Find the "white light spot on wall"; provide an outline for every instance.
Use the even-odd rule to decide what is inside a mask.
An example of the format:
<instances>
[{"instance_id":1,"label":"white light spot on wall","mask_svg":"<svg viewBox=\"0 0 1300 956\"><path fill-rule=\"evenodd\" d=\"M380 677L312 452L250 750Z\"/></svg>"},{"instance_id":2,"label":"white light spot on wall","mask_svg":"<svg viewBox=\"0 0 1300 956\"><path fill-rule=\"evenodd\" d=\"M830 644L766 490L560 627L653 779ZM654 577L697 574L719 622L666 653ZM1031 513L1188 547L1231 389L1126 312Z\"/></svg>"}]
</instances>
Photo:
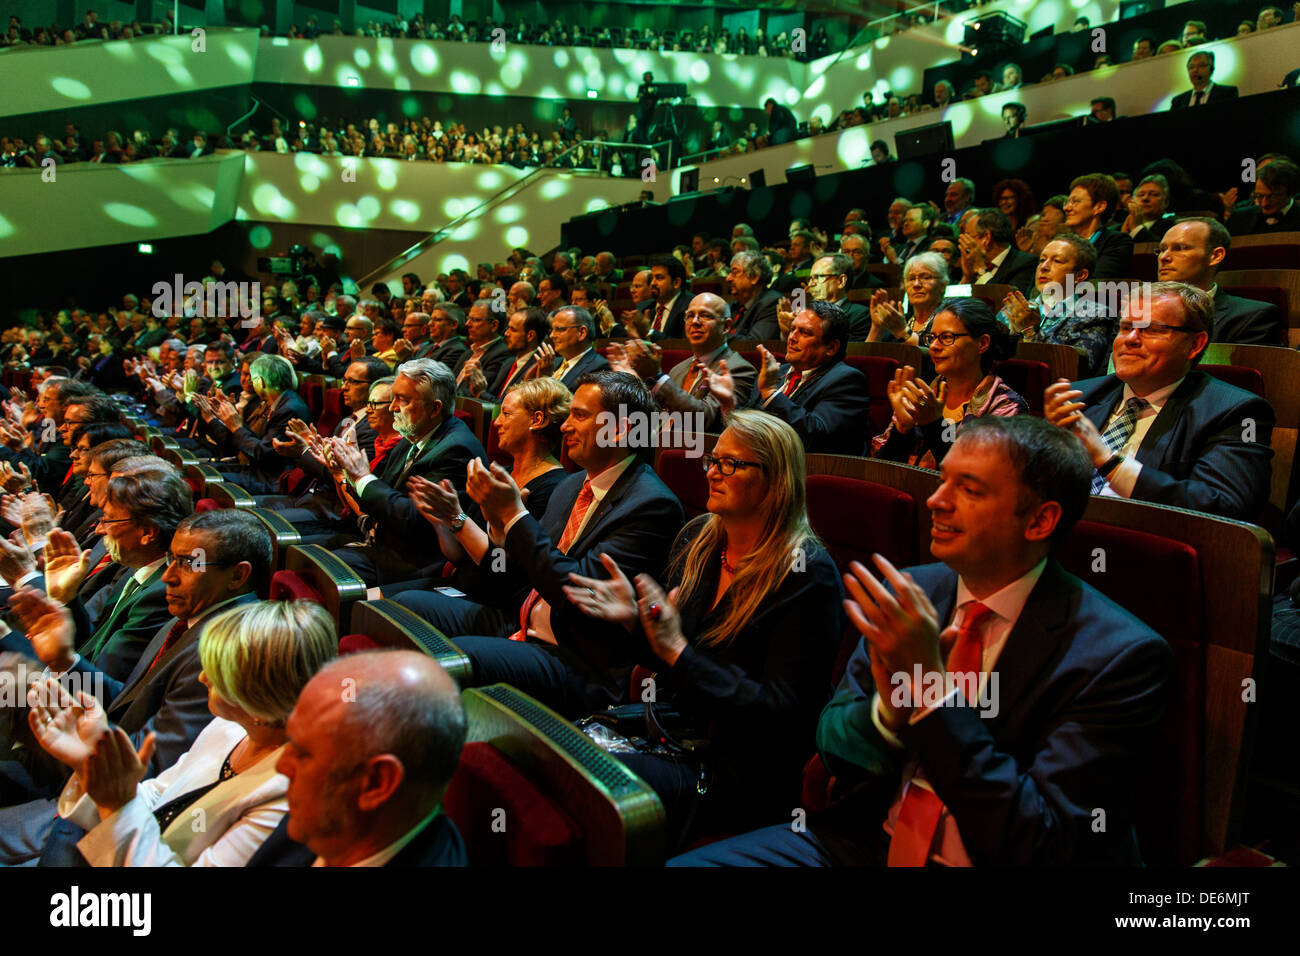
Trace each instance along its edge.
<instances>
[{"instance_id":1,"label":"white light spot on wall","mask_svg":"<svg viewBox=\"0 0 1300 956\"><path fill-rule=\"evenodd\" d=\"M567 51L561 49L554 52L552 60L555 66L562 69L566 68L569 64L569 55Z\"/></svg>"},{"instance_id":2,"label":"white light spot on wall","mask_svg":"<svg viewBox=\"0 0 1300 956\"><path fill-rule=\"evenodd\" d=\"M339 225L352 228L356 228L365 225L355 206L350 203L343 203L338 206L335 213L336 219Z\"/></svg>"},{"instance_id":3,"label":"white light spot on wall","mask_svg":"<svg viewBox=\"0 0 1300 956\"><path fill-rule=\"evenodd\" d=\"M184 65L171 65L166 68L167 72L174 82L182 86L190 86L194 85L194 80L189 70Z\"/></svg>"},{"instance_id":4,"label":"white light spot on wall","mask_svg":"<svg viewBox=\"0 0 1300 956\"><path fill-rule=\"evenodd\" d=\"M426 76L431 75L436 71L439 65L439 59L435 50L431 45L422 42L414 45L411 51L410 58L412 67L419 73Z\"/></svg>"},{"instance_id":5,"label":"white light spot on wall","mask_svg":"<svg viewBox=\"0 0 1300 956\"><path fill-rule=\"evenodd\" d=\"M445 215L452 219L458 218L467 207L466 203L459 197L448 197L443 204L443 208Z\"/></svg>"},{"instance_id":6,"label":"white light spot on wall","mask_svg":"<svg viewBox=\"0 0 1300 956\"><path fill-rule=\"evenodd\" d=\"M385 50L379 54L378 60L379 68L385 73L391 75L397 73L397 61L391 51Z\"/></svg>"},{"instance_id":7,"label":"white light spot on wall","mask_svg":"<svg viewBox=\"0 0 1300 956\"><path fill-rule=\"evenodd\" d=\"M377 176L377 183L380 188L386 191L390 191L396 188L398 184L398 176L395 163L390 162L382 164Z\"/></svg>"},{"instance_id":8,"label":"white light spot on wall","mask_svg":"<svg viewBox=\"0 0 1300 956\"><path fill-rule=\"evenodd\" d=\"M690 66L689 71L690 79L697 83L703 83L708 81L711 72L708 63L702 58L697 58Z\"/></svg>"},{"instance_id":9,"label":"white light spot on wall","mask_svg":"<svg viewBox=\"0 0 1300 956\"><path fill-rule=\"evenodd\" d=\"M314 44L305 51L303 59L304 66L309 72L314 73L318 72L321 68L323 63L323 57L319 45Z\"/></svg>"},{"instance_id":10,"label":"white light spot on wall","mask_svg":"<svg viewBox=\"0 0 1300 956\"><path fill-rule=\"evenodd\" d=\"M478 77L457 69L450 74L450 84L454 92L462 94L477 94L481 92L481 83Z\"/></svg>"},{"instance_id":11,"label":"white light spot on wall","mask_svg":"<svg viewBox=\"0 0 1300 956\"><path fill-rule=\"evenodd\" d=\"M363 48L358 47L353 54L353 59L357 66L363 69L369 68L372 61L369 51Z\"/></svg>"},{"instance_id":12,"label":"white light spot on wall","mask_svg":"<svg viewBox=\"0 0 1300 956\"><path fill-rule=\"evenodd\" d=\"M803 95L810 98L819 96L822 92L825 86L825 75L817 77L804 93Z\"/></svg>"},{"instance_id":13,"label":"white light spot on wall","mask_svg":"<svg viewBox=\"0 0 1300 956\"><path fill-rule=\"evenodd\" d=\"M181 63L183 58L179 50L165 42L153 42L146 45L146 50L149 55L160 62L168 65ZM117 47L113 43L110 47ZM119 52L115 48L113 52Z\"/></svg>"},{"instance_id":14,"label":"white light spot on wall","mask_svg":"<svg viewBox=\"0 0 1300 956\"><path fill-rule=\"evenodd\" d=\"M506 231L505 236L507 243L513 247L526 247L529 240L529 233L527 229L521 226L513 226Z\"/></svg>"},{"instance_id":15,"label":"white light spot on wall","mask_svg":"<svg viewBox=\"0 0 1300 956\"><path fill-rule=\"evenodd\" d=\"M252 197L253 205L259 212L285 219L292 217L297 212L292 202L285 198L273 183L262 183L253 190Z\"/></svg>"},{"instance_id":16,"label":"white light spot on wall","mask_svg":"<svg viewBox=\"0 0 1300 956\"><path fill-rule=\"evenodd\" d=\"M503 183L503 175L495 170L482 172L476 177L476 184L480 189L489 190L494 190L500 187Z\"/></svg>"},{"instance_id":17,"label":"white light spot on wall","mask_svg":"<svg viewBox=\"0 0 1300 956\"><path fill-rule=\"evenodd\" d=\"M414 223L420 218L420 207L415 203L408 200L395 200L389 203L389 209L393 215L407 223Z\"/></svg>"},{"instance_id":18,"label":"white light spot on wall","mask_svg":"<svg viewBox=\"0 0 1300 956\"><path fill-rule=\"evenodd\" d=\"M837 146L837 155L843 169L858 169L864 161L870 158L869 147L869 139L863 127L855 127L844 132L840 137Z\"/></svg>"},{"instance_id":19,"label":"white light spot on wall","mask_svg":"<svg viewBox=\"0 0 1300 956\"><path fill-rule=\"evenodd\" d=\"M305 174L300 177L300 186L303 191L309 194L313 194L320 188L320 178L310 174Z\"/></svg>"},{"instance_id":20,"label":"white light spot on wall","mask_svg":"<svg viewBox=\"0 0 1300 956\"><path fill-rule=\"evenodd\" d=\"M104 211L107 216L125 225L141 228L149 228L157 225L157 218L147 210L135 205L117 202L111 202L104 205Z\"/></svg>"},{"instance_id":21,"label":"white light spot on wall","mask_svg":"<svg viewBox=\"0 0 1300 956\"><path fill-rule=\"evenodd\" d=\"M566 194L568 190L569 183L560 177L552 176L539 187L539 194L545 199L553 199Z\"/></svg>"},{"instance_id":22,"label":"white light spot on wall","mask_svg":"<svg viewBox=\"0 0 1300 956\"><path fill-rule=\"evenodd\" d=\"M77 80L66 77L53 77L50 82L55 91L62 95L71 99L83 100L91 98L91 90L87 85Z\"/></svg>"},{"instance_id":23,"label":"white light spot on wall","mask_svg":"<svg viewBox=\"0 0 1300 956\"><path fill-rule=\"evenodd\" d=\"M224 44L224 49L232 63L241 68L246 68L252 66L252 60L247 49L235 42Z\"/></svg>"},{"instance_id":24,"label":"white light spot on wall","mask_svg":"<svg viewBox=\"0 0 1300 956\"><path fill-rule=\"evenodd\" d=\"M504 224L519 222L525 213L521 205L512 203L503 205L495 209L493 213L494 219L498 222Z\"/></svg>"},{"instance_id":25,"label":"white light spot on wall","mask_svg":"<svg viewBox=\"0 0 1300 956\"><path fill-rule=\"evenodd\" d=\"M359 215L366 221L371 221L379 215L382 207L378 199L373 196L364 196L355 204Z\"/></svg>"},{"instance_id":26,"label":"white light spot on wall","mask_svg":"<svg viewBox=\"0 0 1300 956\"><path fill-rule=\"evenodd\" d=\"M871 65L871 56L869 52L865 52L856 57L855 66L859 71L864 71L870 69Z\"/></svg>"},{"instance_id":27,"label":"white light spot on wall","mask_svg":"<svg viewBox=\"0 0 1300 956\"><path fill-rule=\"evenodd\" d=\"M500 82L492 81L486 85L485 92L490 96L504 96L506 93L505 86L504 88Z\"/></svg>"},{"instance_id":28,"label":"white light spot on wall","mask_svg":"<svg viewBox=\"0 0 1300 956\"><path fill-rule=\"evenodd\" d=\"M465 256L458 254L447 254L442 260L439 269L442 272L448 272L454 269L469 269L469 261Z\"/></svg>"}]
</instances>

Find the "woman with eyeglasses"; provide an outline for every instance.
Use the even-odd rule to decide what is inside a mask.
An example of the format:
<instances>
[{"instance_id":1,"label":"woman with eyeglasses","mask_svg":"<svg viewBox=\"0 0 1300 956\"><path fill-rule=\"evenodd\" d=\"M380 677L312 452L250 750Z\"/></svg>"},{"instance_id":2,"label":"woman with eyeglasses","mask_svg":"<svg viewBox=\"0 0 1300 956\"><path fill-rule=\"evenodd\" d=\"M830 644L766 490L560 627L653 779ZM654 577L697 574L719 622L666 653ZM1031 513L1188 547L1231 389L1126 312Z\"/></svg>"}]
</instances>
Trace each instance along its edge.
<instances>
[{"instance_id":1,"label":"woman with eyeglasses","mask_svg":"<svg viewBox=\"0 0 1300 956\"><path fill-rule=\"evenodd\" d=\"M75 700L53 680L46 679L29 694L29 723L41 747L76 771L57 801L60 817L88 831L73 848L52 840L43 863L110 867L244 866L288 811L288 780L275 769L287 741L285 725L303 687L336 654L338 638L333 620L321 605L299 601L245 603L218 614L204 629L198 651L202 667L199 679L208 689L208 707L214 716L179 760L152 779L143 780L153 752L154 734L146 736L138 753L126 731L108 724L102 708L84 692Z\"/></svg>"},{"instance_id":2,"label":"woman with eyeglasses","mask_svg":"<svg viewBox=\"0 0 1300 956\"><path fill-rule=\"evenodd\" d=\"M711 454L704 457L709 483L708 512L687 524L678 536L667 571L666 590L647 574L630 581L611 558L602 558L609 580L573 576L565 594L586 616L621 623L645 649L644 664L655 671L653 719L677 741L700 741L688 755L672 745L617 755L660 794L668 813L671 830L685 840L690 834L745 829L763 820L787 818L798 802L802 767L810 755L819 712L828 698L831 672L844 625L840 576L811 528L806 511L804 450L792 427L760 411L744 410L733 413ZM668 705L681 716L674 718L663 712Z\"/></svg>"},{"instance_id":3,"label":"woman with eyeglasses","mask_svg":"<svg viewBox=\"0 0 1300 956\"><path fill-rule=\"evenodd\" d=\"M904 266L902 276L902 287L907 296L908 306L906 313L891 299L888 291L883 289L874 292L870 300L871 327L866 342L902 342L908 344L918 344L921 334L927 331L945 294L948 283L949 265L941 254L934 252L923 252L909 257Z\"/></svg>"},{"instance_id":4,"label":"woman with eyeglasses","mask_svg":"<svg viewBox=\"0 0 1300 956\"><path fill-rule=\"evenodd\" d=\"M894 417L885 432L872 440L872 456L937 470L965 419L989 415L1008 416L1030 411L1024 399L991 371L994 364L1015 355L1015 341L985 302L974 298L954 298L943 301L929 331L921 337L921 344L927 348L938 376L930 385L919 379L911 365L899 370L887 390Z\"/></svg>"}]
</instances>

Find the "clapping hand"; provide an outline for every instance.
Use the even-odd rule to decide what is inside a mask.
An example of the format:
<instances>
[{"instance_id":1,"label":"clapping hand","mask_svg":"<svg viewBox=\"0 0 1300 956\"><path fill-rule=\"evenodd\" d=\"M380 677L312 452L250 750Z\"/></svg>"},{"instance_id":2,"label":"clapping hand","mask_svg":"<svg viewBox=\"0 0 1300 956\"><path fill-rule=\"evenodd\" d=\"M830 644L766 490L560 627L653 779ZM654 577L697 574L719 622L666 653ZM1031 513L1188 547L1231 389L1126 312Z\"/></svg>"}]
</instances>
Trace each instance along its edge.
<instances>
[{"instance_id":1,"label":"clapping hand","mask_svg":"<svg viewBox=\"0 0 1300 956\"><path fill-rule=\"evenodd\" d=\"M704 368L701 373L701 380L704 386L717 400L724 418L732 413L736 406L736 397L734 381L725 360L719 360L717 369Z\"/></svg>"},{"instance_id":2,"label":"clapping hand","mask_svg":"<svg viewBox=\"0 0 1300 956\"><path fill-rule=\"evenodd\" d=\"M363 339L353 339L349 347L349 357L354 360L358 360L364 358L366 354L366 345Z\"/></svg>"},{"instance_id":3,"label":"clapping hand","mask_svg":"<svg viewBox=\"0 0 1300 956\"><path fill-rule=\"evenodd\" d=\"M760 362L757 377L757 387L761 395L765 399L775 392L779 384L780 372L780 362L761 343L757 348Z\"/></svg>"},{"instance_id":4,"label":"clapping hand","mask_svg":"<svg viewBox=\"0 0 1300 956\"><path fill-rule=\"evenodd\" d=\"M429 522L447 525L456 520L461 513L460 499L449 478L436 483L417 475L410 475L407 480L407 491L420 512Z\"/></svg>"},{"instance_id":5,"label":"clapping hand","mask_svg":"<svg viewBox=\"0 0 1300 956\"><path fill-rule=\"evenodd\" d=\"M1037 326L1039 321L1039 315L1036 306L1030 303L1023 293L1017 289L1013 289L1004 299L1002 305L1002 310L1006 315L1012 332L1023 334Z\"/></svg>"},{"instance_id":6,"label":"clapping hand","mask_svg":"<svg viewBox=\"0 0 1300 956\"><path fill-rule=\"evenodd\" d=\"M783 338L788 336L794 321L795 315L793 304L789 297L782 297L778 303L777 308L777 315L779 327Z\"/></svg>"},{"instance_id":7,"label":"clapping hand","mask_svg":"<svg viewBox=\"0 0 1300 956\"><path fill-rule=\"evenodd\" d=\"M114 726L99 736L90 755L86 758L78 772L82 789L96 805L102 820L118 811L135 797L140 782L146 775L155 748L156 736L152 731L146 736L138 753L124 730Z\"/></svg>"},{"instance_id":8,"label":"clapping hand","mask_svg":"<svg viewBox=\"0 0 1300 956\"><path fill-rule=\"evenodd\" d=\"M91 569L92 556L90 551L82 551L73 535L62 529L56 529L50 532L45 554L45 564L44 575L48 596L54 601L67 605L76 597L78 589Z\"/></svg>"},{"instance_id":9,"label":"clapping hand","mask_svg":"<svg viewBox=\"0 0 1300 956\"><path fill-rule=\"evenodd\" d=\"M572 572L569 576L572 583L562 586L566 597L582 612L593 619L622 624L630 630L639 617L636 594L633 585L610 555L602 554L598 557L609 575L608 579L589 578Z\"/></svg>"},{"instance_id":10,"label":"clapping hand","mask_svg":"<svg viewBox=\"0 0 1300 956\"><path fill-rule=\"evenodd\" d=\"M1112 455L1111 449L1104 441L1096 425L1084 415L1085 404L1081 401L1082 391L1077 389L1066 379L1060 379L1045 390L1044 418L1053 424L1073 431L1084 446L1096 468L1102 466Z\"/></svg>"},{"instance_id":11,"label":"clapping hand","mask_svg":"<svg viewBox=\"0 0 1300 956\"><path fill-rule=\"evenodd\" d=\"M890 334L897 339L904 340L908 339L906 318L901 308L894 303L887 290L881 289L873 292L869 304L872 323Z\"/></svg>"},{"instance_id":12,"label":"clapping hand","mask_svg":"<svg viewBox=\"0 0 1300 956\"><path fill-rule=\"evenodd\" d=\"M661 362L662 350L658 345L639 339L628 340L624 350L627 363L631 366L634 374L645 380L656 378L661 374Z\"/></svg>"},{"instance_id":13,"label":"clapping hand","mask_svg":"<svg viewBox=\"0 0 1300 956\"><path fill-rule=\"evenodd\" d=\"M0 535L0 575L12 588L22 578L36 569L36 559L25 544L19 543ZM15 532L14 537L20 537L21 532Z\"/></svg>"},{"instance_id":14,"label":"clapping hand","mask_svg":"<svg viewBox=\"0 0 1300 956\"><path fill-rule=\"evenodd\" d=\"M45 678L30 689L27 695L29 725L35 738L44 750L56 759L75 770L79 770L91 755L98 740L108 729L107 717L98 700L92 695L82 691L74 699L56 679Z\"/></svg>"},{"instance_id":15,"label":"clapping hand","mask_svg":"<svg viewBox=\"0 0 1300 956\"><path fill-rule=\"evenodd\" d=\"M524 508L523 501L517 486L508 472L495 462L485 468L480 459L474 458L468 461L466 491L470 498L479 504L487 521L496 528L503 529L510 519Z\"/></svg>"},{"instance_id":16,"label":"clapping hand","mask_svg":"<svg viewBox=\"0 0 1300 956\"><path fill-rule=\"evenodd\" d=\"M336 437L332 437L325 440L327 451L339 465L354 485L367 475L371 474L369 463L363 451L354 444Z\"/></svg>"},{"instance_id":17,"label":"clapping hand","mask_svg":"<svg viewBox=\"0 0 1300 956\"><path fill-rule=\"evenodd\" d=\"M538 346L535 355L536 362L525 378L540 378L552 376L556 366L556 353L552 345L548 342L544 342Z\"/></svg>"},{"instance_id":18,"label":"clapping hand","mask_svg":"<svg viewBox=\"0 0 1300 956\"><path fill-rule=\"evenodd\" d=\"M32 485L32 477L30 471L24 463L18 461L16 469L10 462L0 462L0 485L7 491L15 493L21 492ZM10 522L16 525L19 522Z\"/></svg>"}]
</instances>

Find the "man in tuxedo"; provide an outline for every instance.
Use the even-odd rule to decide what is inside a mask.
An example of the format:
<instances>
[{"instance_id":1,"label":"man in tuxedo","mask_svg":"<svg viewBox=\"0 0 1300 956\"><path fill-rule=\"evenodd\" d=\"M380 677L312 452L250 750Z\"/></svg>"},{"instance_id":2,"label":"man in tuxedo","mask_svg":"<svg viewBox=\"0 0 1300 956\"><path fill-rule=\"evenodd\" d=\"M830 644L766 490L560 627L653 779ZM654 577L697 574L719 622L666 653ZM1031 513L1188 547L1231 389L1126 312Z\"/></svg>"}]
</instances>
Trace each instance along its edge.
<instances>
[{"instance_id":1,"label":"man in tuxedo","mask_svg":"<svg viewBox=\"0 0 1300 956\"><path fill-rule=\"evenodd\" d=\"M848 318L850 326L849 338L853 341L865 341L871 325L869 310L865 305L848 301L848 289L853 263L846 255L830 254L815 261L805 287L810 299L832 303L843 310Z\"/></svg>"},{"instance_id":2,"label":"man in tuxedo","mask_svg":"<svg viewBox=\"0 0 1300 956\"><path fill-rule=\"evenodd\" d=\"M849 319L843 310L831 303L814 301L796 315L787 339L786 364L782 365L760 345L761 364L757 371L758 407L790 424L802 439L807 453L862 455L869 424L869 391L864 375L844 361L849 335Z\"/></svg>"},{"instance_id":3,"label":"man in tuxedo","mask_svg":"<svg viewBox=\"0 0 1300 956\"><path fill-rule=\"evenodd\" d=\"M189 516L176 528L163 576L171 619L154 635L126 681L116 681L72 650L72 616L38 591L16 592L10 605L24 628L37 657L50 660L53 675L74 674L83 687L103 688L103 696L93 708L127 732L138 750L151 732L155 737L154 753L146 769L147 778L176 763L212 718L207 687L198 679L202 669L197 650L204 625L220 610L256 600L257 591L268 586L272 560L271 535L255 516L236 509L211 511ZM50 797L0 809L0 862L13 864L33 859L39 854L56 820L56 800ZM46 750L66 754L72 742L57 733L46 741ZM75 716L80 707L65 694L60 710Z\"/></svg>"},{"instance_id":4,"label":"man in tuxedo","mask_svg":"<svg viewBox=\"0 0 1300 956\"><path fill-rule=\"evenodd\" d=\"M685 290L686 276L684 267L680 261L671 256L656 256L650 261L651 283L651 292L655 302L652 308L651 330L671 339L681 339L684 331L684 318L690 295Z\"/></svg>"},{"instance_id":5,"label":"man in tuxedo","mask_svg":"<svg viewBox=\"0 0 1300 956\"><path fill-rule=\"evenodd\" d=\"M1300 207L1294 199L1300 188L1300 167L1288 160L1279 158L1259 167L1253 195L1254 207L1233 212L1226 223L1231 235L1300 231Z\"/></svg>"},{"instance_id":6,"label":"man in tuxedo","mask_svg":"<svg viewBox=\"0 0 1300 956\"><path fill-rule=\"evenodd\" d=\"M627 441L638 419L651 422L658 408L653 397L635 375L607 370L587 374L574 394L569 415L561 428L570 457L584 471L569 476L556 487L540 522L529 515L509 474L495 465L490 472L476 465L468 487L483 511L492 541L505 549L505 566L477 567L460 562L468 598L449 598L435 592L403 592L396 600L452 636L486 634L491 636L458 638L458 645L474 663L474 686L506 680L569 717L584 716L620 697L620 678L642 650L621 626L607 627L580 614L563 593L571 572L586 576L608 577L602 555L615 562L630 579L639 573L661 574L684 516L678 500Z\"/></svg>"},{"instance_id":7,"label":"man in tuxedo","mask_svg":"<svg viewBox=\"0 0 1300 956\"><path fill-rule=\"evenodd\" d=\"M551 314L549 345L540 352L536 364L536 375L548 375L559 380L572 392L584 374L609 368L608 361L594 349L597 325L595 320L587 310L576 306L567 306Z\"/></svg>"},{"instance_id":8,"label":"man in tuxedo","mask_svg":"<svg viewBox=\"0 0 1300 956\"><path fill-rule=\"evenodd\" d=\"M961 253L962 282L966 284L1011 285L1026 294L1033 285L1037 264L1033 256L1023 252L1015 247L1015 233L1006 215L998 208L979 209L976 215L968 216L958 242Z\"/></svg>"},{"instance_id":9,"label":"man in tuxedo","mask_svg":"<svg viewBox=\"0 0 1300 956\"><path fill-rule=\"evenodd\" d=\"M1092 243L1096 249L1098 258L1096 270L1093 274L1093 281L1121 279L1128 276L1132 263L1134 243L1131 236L1118 229L1104 225L1119 203L1120 192L1114 178L1105 174L1088 174L1074 179L1070 185L1070 191L1064 206L1066 227L1076 235Z\"/></svg>"},{"instance_id":10,"label":"man in tuxedo","mask_svg":"<svg viewBox=\"0 0 1300 956\"><path fill-rule=\"evenodd\" d=\"M305 401L295 392L296 376L288 360L280 356L261 355L248 367L254 394L261 400L247 419L228 401L211 400L204 396L196 396L196 402L203 411L210 430L219 441L227 441L237 449L242 470L226 466L227 480L237 483L253 494L273 494L277 492L280 477L289 461L277 452L274 443L288 441L288 423L294 419L311 422L313 416Z\"/></svg>"},{"instance_id":11,"label":"man in tuxedo","mask_svg":"<svg viewBox=\"0 0 1300 956\"><path fill-rule=\"evenodd\" d=\"M370 586L411 579L427 564L430 528L407 493L407 479L414 474L435 482L447 479L463 495L467 462L485 457L484 449L467 426L454 415L456 383L447 366L429 359L415 359L400 365L392 389L394 428L404 439L385 455L378 474L372 474L365 454L347 443L330 438L330 446L343 467L361 511L365 540L333 551Z\"/></svg>"},{"instance_id":12,"label":"man in tuxedo","mask_svg":"<svg viewBox=\"0 0 1300 956\"><path fill-rule=\"evenodd\" d=\"M702 416L703 432L718 433L724 428L723 409L717 398L708 388L708 377L704 371L714 374L726 370L734 382L735 407L748 407L757 373L747 360L728 346L726 332L729 310L724 300L712 293L702 293L692 299L687 311L685 333L693 354L665 373L662 369L660 351L630 341L624 353L624 360L632 372L646 382L659 405L666 411Z\"/></svg>"},{"instance_id":13,"label":"man in tuxedo","mask_svg":"<svg viewBox=\"0 0 1300 956\"><path fill-rule=\"evenodd\" d=\"M1184 282L1209 293L1214 302L1212 341L1244 344L1285 345L1287 330L1283 315L1275 304L1231 295L1218 287L1214 278L1230 249L1231 241L1230 233L1218 220L1209 218L1181 219L1165 233L1160 243L1158 261L1158 280Z\"/></svg>"},{"instance_id":14,"label":"man in tuxedo","mask_svg":"<svg viewBox=\"0 0 1300 956\"><path fill-rule=\"evenodd\" d=\"M735 301L730 331L731 338L746 340L773 340L781 337L777 311L783 295L778 291L769 287L773 277L771 265L766 256L756 251L743 251L733 255L726 281Z\"/></svg>"},{"instance_id":15,"label":"man in tuxedo","mask_svg":"<svg viewBox=\"0 0 1300 956\"><path fill-rule=\"evenodd\" d=\"M1187 72L1192 85L1192 89L1176 96L1172 99L1171 110L1227 101L1238 98L1238 89L1234 86L1224 86L1213 83L1211 79L1215 68L1215 53L1209 50L1201 50L1194 53L1187 62Z\"/></svg>"},{"instance_id":16,"label":"man in tuxedo","mask_svg":"<svg viewBox=\"0 0 1300 956\"><path fill-rule=\"evenodd\" d=\"M933 517L931 552L938 562L901 574L883 557L876 561L883 582L859 563L851 566L849 618L863 636L818 724L817 747L843 796L799 827L775 826L699 848L669 865L1095 866L1139 864L1132 803L1169 694L1172 653L1160 636L1089 585L1067 573L1049 554L1052 543L1064 538L1087 507L1090 464L1068 434L1030 415L969 420L942 463L942 482L927 502ZM917 678L947 689L937 704L926 699ZM1095 826L1097 806L1106 809L1106 827Z\"/></svg>"},{"instance_id":17,"label":"man in tuxedo","mask_svg":"<svg viewBox=\"0 0 1300 956\"><path fill-rule=\"evenodd\" d=\"M1254 522L1270 496L1273 410L1266 400L1195 369L1209 342L1215 304L1208 293L1181 282L1156 282L1129 303L1128 315L1121 320L1113 349L1114 374L1072 384L1063 380L1046 389L1044 416L1055 424L1072 429L1096 468L1092 493L1149 501Z\"/></svg>"},{"instance_id":18,"label":"man in tuxedo","mask_svg":"<svg viewBox=\"0 0 1300 956\"><path fill-rule=\"evenodd\" d=\"M250 860L247 866L391 866L397 868L467 865L464 844L454 824L439 808L455 771L468 729L457 686L434 660L413 650L357 653L324 666L303 689L286 726L288 743L275 768L287 777L289 812ZM347 680L353 692L346 700L338 691L339 682Z\"/></svg>"},{"instance_id":19,"label":"man in tuxedo","mask_svg":"<svg viewBox=\"0 0 1300 956\"><path fill-rule=\"evenodd\" d=\"M499 299L487 298L478 300L471 306L466 320L467 336L469 348L452 369L457 378L458 394L467 395L472 394L467 380L477 368L486 381L495 381L501 370L509 365L513 357L512 353L501 333L506 325L505 303Z\"/></svg>"},{"instance_id":20,"label":"man in tuxedo","mask_svg":"<svg viewBox=\"0 0 1300 956\"><path fill-rule=\"evenodd\" d=\"M479 369L467 378L467 386L471 395L486 402L499 403L508 389L529 377L537 362L538 349L551 335L551 320L539 309L526 307L515 311L510 315L503 337L512 355L512 361L508 364L503 364L495 379L489 384Z\"/></svg>"}]
</instances>

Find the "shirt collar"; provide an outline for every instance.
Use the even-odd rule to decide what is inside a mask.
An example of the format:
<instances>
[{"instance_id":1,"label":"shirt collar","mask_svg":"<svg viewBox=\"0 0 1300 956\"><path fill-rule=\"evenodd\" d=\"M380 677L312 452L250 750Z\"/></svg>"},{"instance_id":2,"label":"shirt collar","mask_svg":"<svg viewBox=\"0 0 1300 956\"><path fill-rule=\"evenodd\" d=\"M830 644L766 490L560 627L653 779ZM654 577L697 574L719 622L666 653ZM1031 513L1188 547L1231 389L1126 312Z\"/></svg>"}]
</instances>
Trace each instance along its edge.
<instances>
[{"instance_id":1,"label":"shirt collar","mask_svg":"<svg viewBox=\"0 0 1300 956\"><path fill-rule=\"evenodd\" d=\"M366 858L350 865L355 868L376 868L385 866L403 850L427 827L434 821L441 811L440 804L427 816L397 840ZM318 857L313 863L313 867L322 867L326 865L323 858Z\"/></svg>"},{"instance_id":2,"label":"shirt collar","mask_svg":"<svg viewBox=\"0 0 1300 956\"><path fill-rule=\"evenodd\" d=\"M475 356L480 356L497 341L502 337L498 336L478 346L472 346L471 350Z\"/></svg>"},{"instance_id":3,"label":"shirt collar","mask_svg":"<svg viewBox=\"0 0 1300 956\"><path fill-rule=\"evenodd\" d=\"M187 629L191 628L220 611L228 608L232 603L237 601L245 596L241 593L212 605L197 616L187 620Z\"/></svg>"},{"instance_id":4,"label":"shirt collar","mask_svg":"<svg viewBox=\"0 0 1300 956\"><path fill-rule=\"evenodd\" d=\"M720 356L722 352L728 348L725 339L716 349L702 356L695 356L695 361L707 365L711 365Z\"/></svg>"},{"instance_id":5,"label":"shirt collar","mask_svg":"<svg viewBox=\"0 0 1300 956\"><path fill-rule=\"evenodd\" d=\"M991 595L983 599L976 598L959 575L955 609L959 609L971 601L978 601L1004 620L1013 624L1017 621L1031 593L1045 569L1047 558L1045 557L1028 572Z\"/></svg>"},{"instance_id":6,"label":"shirt collar","mask_svg":"<svg viewBox=\"0 0 1300 956\"><path fill-rule=\"evenodd\" d=\"M153 562L136 570L133 577L137 584L142 585L165 564L169 560L168 556L164 555Z\"/></svg>"},{"instance_id":7,"label":"shirt collar","mask_svg":"<svg viewBox=\"0 0 1300 956\"><path fill-rule=\"evenodd\" d=\"M592 347L590 347L571 359L564 361L560 367L563 369L567 369L571 367L581 360L587 353L592 351Z\"/></svg>"},{"instance_id":8,"label":"shirt collar","mask_svg":"<svg viewBox=\"0 0 1300 956\"><path fill-rule=\"evenodd\" d=\"M1158 413L1169 398L1183 382L1185 377L1183 377L1171 384L1156 390L1147 395L1141 397ZM1129 385L1125 383L1121 398L1121 406L1126 403L1130 398L1135 397L1135 393Z\"/></svg>"},{"instance_id":9,"label":"shirt collar","mask_svg":"<svg viewBox=\"0 0 1300 956\"><path fill-rule=\"evenodd\" d=\"M997 255L986 262L986 271L995 273L1007 257L1011 251L1011 247L1007 246Z\"/></svg>"},{"instance_id":10,"label":"shirt collar","mask_svg":"<svg viewBox=\"0 0 1300 956\"><path fill-rule=\"evenodd\" d=\"M595 501L599 502L635 460L636 455L629 455L622 460L606 469L595 477L588 476Z\"/></svg>"}]
</instances>

